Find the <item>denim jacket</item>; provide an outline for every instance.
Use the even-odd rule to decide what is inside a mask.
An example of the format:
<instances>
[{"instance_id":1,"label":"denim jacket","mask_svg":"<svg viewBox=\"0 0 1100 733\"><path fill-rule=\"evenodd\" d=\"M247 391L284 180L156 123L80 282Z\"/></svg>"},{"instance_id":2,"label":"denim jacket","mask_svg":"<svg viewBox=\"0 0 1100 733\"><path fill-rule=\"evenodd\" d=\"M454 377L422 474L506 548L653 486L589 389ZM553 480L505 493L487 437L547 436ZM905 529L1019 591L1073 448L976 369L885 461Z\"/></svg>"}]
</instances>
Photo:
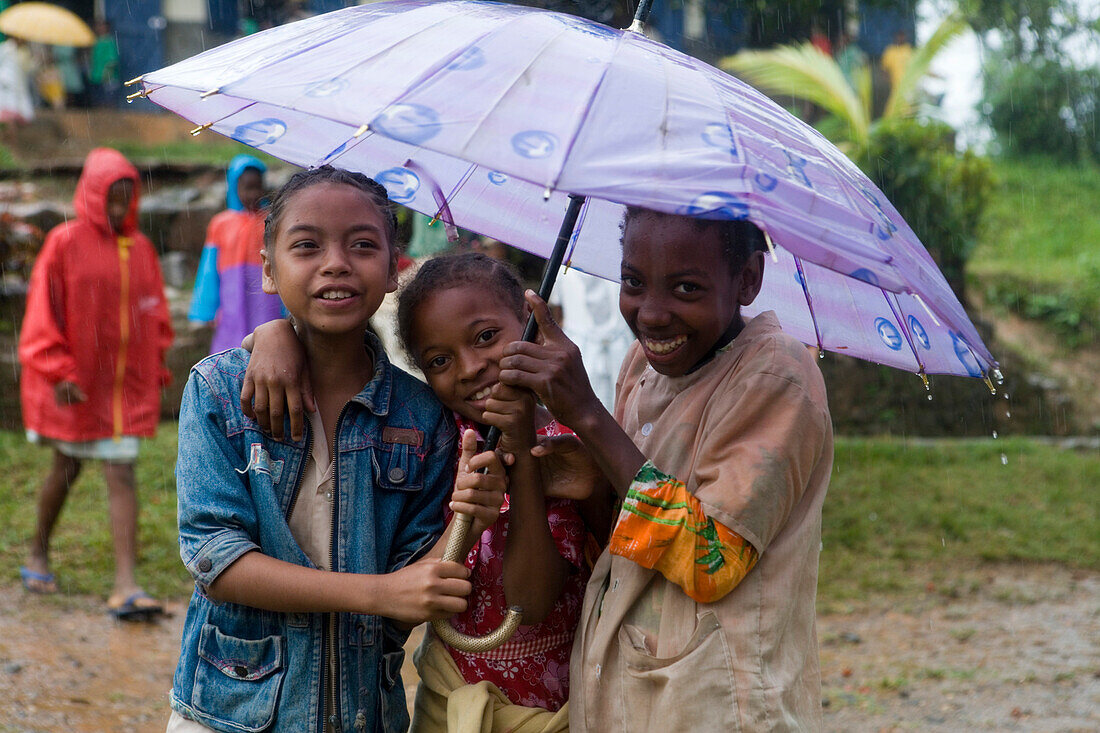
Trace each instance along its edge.
<instances>
[{"instance_id":1,"label":"denim jacket","mask_svg":"<svg viewBox=\"0 0 1100 733\"><path fill-rule=\"evenodd\" d=\"M304 441L276 440L243 415L238 403L248 354L238 349L212 355L193 367L183 397L179 426L179 452L176 470L181 558L197 584L189 604L170 704L179 713L218 731L323 731L324 692L332 686L322 663L329 638L335 638L339 660L337 685L340 730L352 731L358 713L364 715L367 731L405 731L410 722L400 673L408 634L389 619L373 615L275 612L208 599L205 589L233 562L251 549L297 565L314 566L292 538L288 522L313 438L308 429ZM340 572L374 574L394 572L425 553L442 532L444 506L453 484L456 428L427 386L390 364L379 342L368 334L367 346L376 354L372 380L343 410L337 425L332 569Z\"/></svg>"}]
</instances>

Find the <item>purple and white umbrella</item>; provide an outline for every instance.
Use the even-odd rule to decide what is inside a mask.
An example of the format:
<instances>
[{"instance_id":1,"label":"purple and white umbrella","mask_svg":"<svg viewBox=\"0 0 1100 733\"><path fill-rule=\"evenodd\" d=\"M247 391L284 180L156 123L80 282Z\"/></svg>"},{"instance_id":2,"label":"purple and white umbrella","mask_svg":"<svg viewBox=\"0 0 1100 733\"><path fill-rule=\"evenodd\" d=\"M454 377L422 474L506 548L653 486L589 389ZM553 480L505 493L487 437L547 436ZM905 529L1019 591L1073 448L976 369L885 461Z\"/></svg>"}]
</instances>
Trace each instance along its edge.
<instances>
[{"instance_id":1,"label":"purple and white umbrella","mask_svg":"<svg viewBox=\"0 0 1100 733\"><path fill-rule=\"evenodd\" d=\"M747 218L762 228L776 245L762 292L747 314L774 309L785 331L813 346L919 373L983 376L997 365L928 253L894 207L860 170L821 135L742 81L630 30L616 30L569 15L474 0L393 0L337 11L261 32L144 76L140 94L198 124L300 166L332 165L365 173L385 184L396 202L547 257L550 253L570 194L586 197L568 241L567 261L583 271L618 281L622 204L711 218Z\"/></svg>"}]
</instances>

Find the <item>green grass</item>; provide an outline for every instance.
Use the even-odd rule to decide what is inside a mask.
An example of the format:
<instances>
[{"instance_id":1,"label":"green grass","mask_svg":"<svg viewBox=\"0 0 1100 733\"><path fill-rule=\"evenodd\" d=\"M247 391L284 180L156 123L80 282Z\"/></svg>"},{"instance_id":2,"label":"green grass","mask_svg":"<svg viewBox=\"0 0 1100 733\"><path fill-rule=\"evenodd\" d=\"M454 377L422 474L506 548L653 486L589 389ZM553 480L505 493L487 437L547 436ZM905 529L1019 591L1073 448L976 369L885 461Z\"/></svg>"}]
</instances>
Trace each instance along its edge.
<instances>
[{"instance_id":1,"label":"green grass","mask_svg":"<svg viewBox=\"0 0 1100 733\"><path fill-rule=\"evenodd\" d=\"M947 441L917 445L891 439L841 440L836 447L834 473L823 511L823 546L819 596L825 603L864 600L883 594L907 596L925 592L929 583L945 596L976 591L980 584L968 578L968 573L986 562L1050 562L1100 570L1100 504L1096 499L1096 486L1100 484L1100 451L1067 451L1022 439Z\"/></svg>"},{"instance_id":2,"label":"green grass","mask_svg":"<svg viewBox=\"0 0 1100 733\"><path fill-rule=\"evenodd\" d=\"M140 506L138 579L149 592L159 597L184 597L190 592L191 582L179 558L176 527L176 496L173 476L176 453L176 427L174 423L164 423L155 439L144 442L136 470ZM107 504L107 491L99 462L85 462L83 471L71 491L55 531L51 551L53 565L63 592L105 596L110 590L114 567ZM28 444L20 432L0 432L0 462L4 476L0 481L0 558L3 580L15 583L33 530L36 493L50 466L51 450Z\"/></svg>"},{"instance_id":3,"label":"green grass","mask_svg":"<svg viewBox=\"0 0 1100 733\"><path fill-rule=\"evenodd\" d=\"M1071 167L1040 160L1019 160L1001 159L993 162L998 186L986 209L983 233L968 263L968 281L989 303L1050 324L1072 346L1100 340L1100 205L1100 166Z\"/></svg>"},{"instance_id":4,"label":"green grass","mask_svg":"<svg viewBox=\"0 0 1100 733\"><path fill-rule=\"evenodd\" d=\"M1100 510L1095 487L1100 485L1100 451L1067 451L1025 439L938 442L918 445L891 439L843 439L836 444L834 473L825 506L819 594L822 606L918 596L931 581L944 594L971 593L981 585L966 574L988 562L1050 562L1100 570ZM190 592L190 581L179 560L176 539L174 478L176 424L165 422L156 438L144 444L137 468L141 506L139 579L156 595L180 598ZM55 534L54 564L64 589L69 593L106 594L113 567L104 482L98 465L90 462L73 490ZM0 484L0 582L15 584L33 524L34 496L50 462L49 450L28 445L20 433L0 431L0 461L6 477Z\"/></svg>"}]
</instances>

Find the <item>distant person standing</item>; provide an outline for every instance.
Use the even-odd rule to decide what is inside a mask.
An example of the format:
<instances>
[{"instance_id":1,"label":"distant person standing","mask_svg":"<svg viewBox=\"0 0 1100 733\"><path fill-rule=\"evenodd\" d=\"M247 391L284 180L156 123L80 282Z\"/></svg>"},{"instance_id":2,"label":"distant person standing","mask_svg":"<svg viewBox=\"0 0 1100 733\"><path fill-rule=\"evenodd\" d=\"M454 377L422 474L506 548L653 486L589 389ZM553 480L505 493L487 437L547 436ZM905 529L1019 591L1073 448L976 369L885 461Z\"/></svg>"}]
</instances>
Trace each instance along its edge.
<instances>
[{"instance_id":1,"label":"distant person standing","mask_svg":"<svg viewBox=\"0 0 1100 733\"><path fill-rule=\"evenodd\" d=\"M264 220L266 213L262 206L266 165L251 155L238 155L232 159L227 170L226 210L216 215L209 224L204 248L201 257L189 317L193 323L215 323L211 354L239 346L243 338L260 325L282 316L282 305L278 296L264 293L262 289L262 263L260 253L263 248Z\"/></svg>"},{"instance_id":2,"label":"distant person standing","mask_svg":"<svg viewBox=\"0 0 1100 733\"><path fill-rule=\"evenodd\" d=\"M75 218L52 229L34 265L19 342L23 418L29 441L53 447L53 465L38 495L36 527L29 556L20 573L25 590L36 593L57 593L58 583L49 563L49 538L84 459L102 460L107 484L115 560L114 588L107 602L109 612L121 619L147 618L163 608L142 590L135 577L138 508L134 472L140 438L154 435L159 416L161 387L169 381L164 358L172 339L170 318L158 261L151 243L137 228L139 172L116 150L98 147L88 155L74 196Z\"/></svg>"},{"instance_id":3,"label":"distant person standing","mask_svg":"<svg viewBox=\"0 0 1100 733\"><path fill-rule=\"evenodd\" d=\"M909 43L907 33L903 30L899 30L895 33L893 43L885 48L879 62L889 78L891 91L897 89L913 56L913 48Z\"/></svg>"},{"instance_id":4,"label":"distant person standing","mask_svg":"<svg viewBox=\"0 0 1100 733\"><path fill-rule=\"evenodd\" d=\"M88 78L90 83L91 103L96 106L112 107L116 105L121 84L119 69L119 54L116 39L107 21L100 20L95 23L96 40L91 50Z\"/></svg>"}]
</instances>

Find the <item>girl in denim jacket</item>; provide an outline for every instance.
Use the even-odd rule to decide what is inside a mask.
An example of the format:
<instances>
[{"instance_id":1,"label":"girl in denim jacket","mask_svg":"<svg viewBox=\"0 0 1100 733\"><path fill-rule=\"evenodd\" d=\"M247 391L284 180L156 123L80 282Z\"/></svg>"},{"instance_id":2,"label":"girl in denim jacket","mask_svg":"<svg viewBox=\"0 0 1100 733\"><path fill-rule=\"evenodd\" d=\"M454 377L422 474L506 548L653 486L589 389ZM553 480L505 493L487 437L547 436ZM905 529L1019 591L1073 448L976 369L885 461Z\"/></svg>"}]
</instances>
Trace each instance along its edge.
<instances>
[{"instance_id":1,"label":"girl in denim jacket","mask_svg":"<svg viewBox=\"0 0 1100 733\"><path fill-rule=\"evenodd\" d=\"M423 558L440 538L445 501L454 477L455 427L427 386L390 365L378 340L363 332L385 294L396 289L395 220L384 188L366 177L326 167L294 175L274 199L265 230L263 289L279 295L295 320L313 382L316 406L298 440L272 436L244 413L241 395L248 354L238 349L214 355L194 366L183 398L177 468L181 557L197 582L187 615L171 699L170 731L281 731L406 730L409 721L400 675L404 643L412 625L465 610L470 587L464 566ZM497 517L507 479L494 453L476 454L473 431L464 436L451 509L474 515L474 539Z\"/></svg>"}]
</instances>

